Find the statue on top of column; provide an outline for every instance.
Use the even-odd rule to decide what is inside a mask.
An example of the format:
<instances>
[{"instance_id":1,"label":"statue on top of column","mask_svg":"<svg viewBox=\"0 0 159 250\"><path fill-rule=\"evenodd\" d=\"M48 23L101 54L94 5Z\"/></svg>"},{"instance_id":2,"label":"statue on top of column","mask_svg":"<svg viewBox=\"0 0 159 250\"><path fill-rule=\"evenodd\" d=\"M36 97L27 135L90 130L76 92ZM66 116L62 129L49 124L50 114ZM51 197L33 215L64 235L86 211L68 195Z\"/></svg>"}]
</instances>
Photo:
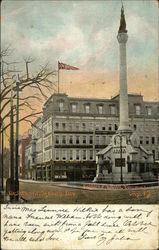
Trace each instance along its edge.
<instances>
[{"instance_id":1,"label":"statue on top of column","mask_svg":"<svg viewBox=\"0 0 159 250\"><path fill-rule=\"evenodd\" d=\"M126 26L125 16L124 13L124 8L122 4L121 13L120 25L118 33L127 33Z\"/></svg>"}]
</instances>

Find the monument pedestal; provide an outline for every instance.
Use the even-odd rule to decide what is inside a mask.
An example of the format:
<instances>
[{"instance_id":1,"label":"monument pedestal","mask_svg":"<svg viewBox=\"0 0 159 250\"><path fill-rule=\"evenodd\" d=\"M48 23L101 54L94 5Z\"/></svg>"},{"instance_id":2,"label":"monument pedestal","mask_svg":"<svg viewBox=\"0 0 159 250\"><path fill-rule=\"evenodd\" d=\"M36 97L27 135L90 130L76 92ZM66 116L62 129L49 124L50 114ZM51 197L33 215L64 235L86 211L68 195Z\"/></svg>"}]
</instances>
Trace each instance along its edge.
<instances>
[{"instance_id":1,"label":"monument pedestal","mask_svg":"<svg viewBox=\"0 0 159 250\"><path fill-rule=\"evenodd\" d=\"M152 172L150 171L152 167L153 161L153 154L145 149L139 145L136 134L131 133L118 133L113 136L110 144L104 149L97 154L98 173L94 179L94 182L117 183L141 183L145 181L156 181L156 178ZM104 163L110 161L111 168L111 172L109 173L103 169ZM149 171L146 170L148 166Z\"/></svg>"}]
</instances>

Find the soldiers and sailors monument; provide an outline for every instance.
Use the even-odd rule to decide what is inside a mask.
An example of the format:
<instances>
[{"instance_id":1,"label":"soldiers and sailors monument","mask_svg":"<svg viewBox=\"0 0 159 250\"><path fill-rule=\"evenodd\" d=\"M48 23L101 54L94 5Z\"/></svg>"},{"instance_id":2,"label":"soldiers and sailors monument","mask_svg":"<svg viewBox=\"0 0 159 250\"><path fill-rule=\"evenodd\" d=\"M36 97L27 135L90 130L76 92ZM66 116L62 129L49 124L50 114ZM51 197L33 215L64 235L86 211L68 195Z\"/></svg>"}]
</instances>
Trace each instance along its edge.
<instances>
[{"instance_id":1,"label":"soldiers and sailors monument","mask_svg":"<svg viewBox=\"0 0 159 250\"><path fill-rule=\"evenodd\" d=\"M96 159L97 167L97 171L95 179L94 177L94 182L119 183L125 183L140 182L151 181L155 180L155 176L152 174L151 169L153 161L153 154L149 151L144 148L140 144L139 139L134 131L132 131L129 125L128 106L127 76L127 67L126 48L126 44L128 40L128 32L126 29L126 23L123 3L122 5L121 12L120 25L117 36L117 39L119 44L120 62L119 61L120 67L120 89L119 93L120 113L120 122L119 127L115 135L113 135L112 139L109 145L105 148L97 153ZM108 166L105 168L102 166Z\"/></svg>"}]
</instances>

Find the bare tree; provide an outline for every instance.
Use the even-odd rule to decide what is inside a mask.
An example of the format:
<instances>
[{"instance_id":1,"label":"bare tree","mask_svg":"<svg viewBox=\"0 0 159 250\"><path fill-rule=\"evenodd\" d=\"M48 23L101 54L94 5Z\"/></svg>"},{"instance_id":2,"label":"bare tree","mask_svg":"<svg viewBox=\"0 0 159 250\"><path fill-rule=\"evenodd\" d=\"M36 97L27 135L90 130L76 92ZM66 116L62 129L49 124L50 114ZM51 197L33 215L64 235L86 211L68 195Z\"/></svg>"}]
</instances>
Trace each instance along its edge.
<instances>
[{"instance_id":1,"label":"bare tree","mask_svg":"<svg viewBox=\"0 0 159 250\"><path fill-rule=\"evenodd\" d=\"M7 60L11 55L13 51L8 47L1 50L0 57L0 64L1 62L0 69L1 69L0 74L1 77L0 82L0 131L4 130L10 126L10 119L9 121L10 113L10 103L11 89L13 86L13 90L16 86L16 74L20 73L19 82L19 88L22 93L21 97L19 98L19 102L20 110L25 110L25 115L22 115L22 111L21 113L19 121L27 121L26 118L33 117L38 115L42 112L38 110L31 104L36 101L37 102L42 102L43 100L48 98L47 94L51 94L56 91L56 83L51 79L56 75L56 71L49 68L48 64L39 67L38 71L31 74L29 70L29 65L35 61L33 57L24 58L25 72L21 72L18 68L19 64L15 61L11 61ZM12 98L16 99L16 93L14 93ZM16 108L14 105L14 116L15 114Z\"/></svg>"},{"instance_id":2,"label":"bare tree","mask_svg":"<svg viewBox=\"0 0 159 250\"><path fill-rule=\"evenodd\" d=\"M18 122L24 121L25 122L30 122L31 118L36 117L43 112L40 110L35 108L34 102L43 102L43 100L48 98L47 94L52 94L55 90L56 85L53 81L53 76L56 76L56 71L51 70L48 65L40 66L38 70L31 74L31 71L29 69L29 65L35 61L33 58L29 57L24 59L25 70L23 72L19 70L20 66L18 62L10 59L13 51L12 51L9 46L6 48L1 50L0 55L0 164L1 168L0 173L1 190L3 190L3 161L4 157L2 147L1 149L2 144L3 132L14 122L13 117L17 115L16 108L18 108L11 101L11 94L13 99L17 99L17 93L13 93L13 89L17 87L16 75L18 74L18 88L22 93L19 99L19 93L18 96L18 101L19 111L25 110L25 112L20 112L21 115L16 117L18 120ZM15 156L16 160L15 175L15 187L17 191L19 190L18 177L18 156L17 158L18 150L18 141L16 138L16 149ZM14 132L12 127L11 133L12 135L10 139L12 138L10 151L11 153L10 157L10 161L12 166L12 172L11 176L12 182L12 189L13 187L13 167L14 169L13 136ZM11 103L13 104L12 109L11 108ZM16 125L16 129L19 127ZM17 134L17 129L16 134L16 137L18 133ZM12 117L12 120L9 118Z\"/></svg>"}]
</instances>

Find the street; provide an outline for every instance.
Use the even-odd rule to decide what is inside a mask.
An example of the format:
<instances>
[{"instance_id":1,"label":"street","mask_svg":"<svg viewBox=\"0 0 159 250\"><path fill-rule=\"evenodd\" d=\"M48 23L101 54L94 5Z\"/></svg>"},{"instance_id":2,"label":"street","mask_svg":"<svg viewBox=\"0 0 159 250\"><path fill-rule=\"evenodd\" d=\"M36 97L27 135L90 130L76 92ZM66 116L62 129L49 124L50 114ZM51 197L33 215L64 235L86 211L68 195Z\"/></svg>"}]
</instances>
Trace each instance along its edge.
<instances>
[{"instance_id":1,"label":"street","mask_svg":"<svg viewBox=\"0 0 159 250\"><path fill-rule=\"evenodd\" d=\"M128 189L110 190L112 189L104 190L88 190L82 189L75 187L70 187L65 184L67 183L59 183L55 182L45 183L47 182L20 181L20 197L26 200L27 203L34 204L42 203L51 204L110 204L155 204L159 202L159 186L146 188L136 189Z\"/></svg>"}]
</instances>

